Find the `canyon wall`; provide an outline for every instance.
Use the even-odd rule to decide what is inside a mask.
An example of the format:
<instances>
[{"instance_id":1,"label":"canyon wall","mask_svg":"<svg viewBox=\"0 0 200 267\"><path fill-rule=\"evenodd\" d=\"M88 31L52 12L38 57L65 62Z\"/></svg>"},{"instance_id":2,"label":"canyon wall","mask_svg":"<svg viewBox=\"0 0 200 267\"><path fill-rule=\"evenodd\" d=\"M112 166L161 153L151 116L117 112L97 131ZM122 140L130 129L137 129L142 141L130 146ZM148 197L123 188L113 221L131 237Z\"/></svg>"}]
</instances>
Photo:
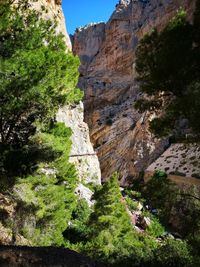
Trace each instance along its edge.
<instances>
[{"instance_id":1,"label":"canyon wall","mask_svg":"<svg viewBox=\"0 0 200 267\"><path fill-rule=\"evenodd\" d=\"M66 29L65 18L63 13L61 3L62 5L62 0L40 0L36 2L31 2L32 5L34 9L41 11L43 8L42 16L46 19L56 19L58 24L57 28L57 32L60 33L61 33L64 35L64 39L69 50L73 49L72 48L70 39Z\"/></svg>"},{"instance_id":2,"label":"canyon wall","mask_svg":"<svg viewBox=\"0 0 200 267\"><path fill-rule=\"evenodd\" d=\"M84 104L85 108L85 119L89 126L91 139L99 158L102 172L102 179L105 180L113 171L120 171L122 184L134 178L160 155L166 148L169 144L167 139L161 140L154 137L148 130L149 121L154 114L147 113L143 114L139 114L134 108L134 103L141 94L135 79L136 75L134 66L135 62L135 53L139 40L154 27L162 29L166 24L176 13L180 7L186 8L190 19L195 5L195 0L190 1L186 0L122 0L116 5L116 9L109 20L106 24L102 23L91 25L77 29L74 35L73 53L80 57L81 62L80 73L79 87L84 90L85 94Z\"/></svg>"},{"instance_id":3,"label":"canyon wall","mask_svg":"<svg viewBox=\"0 0 200 267\"><path fill-rule=\"evenodd\" d=\"M60 108L57 115L57 120L60 122L64 122L67 126L71 128L73 133L72 136L72 147L71 151L70 162L74 163L76 167L80 181L85 184L88 183L101 184L101 175L99 163L98 158L96 154L90 141L88 125L83 121L83 116L84 110L82 101L79 105L67 106ZM62 1L54 0L41 0L32 4L35 9L41 10L42 6L46 9L43 15L46 19L56 19L58 24L57 31L63 33L66 44L69 50L71 50L71 42L65 26L65 20L61 5ZM80 186L78 190L81 195L88 196L88 191L86 187Z\"/></svg>"}]
</instances>

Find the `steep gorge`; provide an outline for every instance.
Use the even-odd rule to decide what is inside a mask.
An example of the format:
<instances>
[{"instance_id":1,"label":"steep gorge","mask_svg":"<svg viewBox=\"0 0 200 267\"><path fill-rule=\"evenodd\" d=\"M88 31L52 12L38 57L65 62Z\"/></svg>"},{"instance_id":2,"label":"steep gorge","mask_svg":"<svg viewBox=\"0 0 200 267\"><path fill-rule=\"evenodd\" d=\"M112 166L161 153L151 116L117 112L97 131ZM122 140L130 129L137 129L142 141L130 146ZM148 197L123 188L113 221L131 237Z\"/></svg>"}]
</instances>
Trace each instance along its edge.
<instances>
[{"instance_id":1,"label":"steep gorge","mask_svg":"<svg viewBox=\"0 0 200 267\"><path fill-rule=\"evenodd\" d=\"M84 105L85 107L85 121L89 124L90 136L100 161L103 181L114 171L119 171L121 175L121 179L122 183L131 180L152 163L155 159L159 157L169 144L167 139L156 139L148 130L148 125L149 121L154 114L139 114L134 108L134 103L140 95L136 78L134 67L136 46L141 38L154 27L162 29L170 19L175 15L177 10L181 7L186 9L190 19L196 1L190 1L184 0L162 1L158 0L146 1L139 0L135 1L125 0L120 0L115 10L110 19L106 24L102 23L87 26L76 30L74 37L73 50L74 54L78 55L81 61L79 86L85 93Z\"/></svg>"},{"instance_id":2,"label":"steep gorge","mask_svg":"<svg viewBox=\"0 0 200 267\"><path fill-rule=\"evenodd\" d=\"M44 194L44 203L42 212L49 212L44 221L36 219L34 208L39 200L29 193L41 191L47 187L43 180L53 181L59 175L59 160L55 166L46 164L38 168L37 174L43 173L38 178L36 185L31 192L29 183L24 183L10 191L8 196L0 193L0 214L9 218L7 226L0 222L0 244L7 244L12 245L7 247L0 246L0 265L5 266L102 266L94 261L75 252L62 248L51 248L17 247L21 245L34 246L62 245L76 250L98 259L98 252L106 254L105 262L117 261L122 259L122 265L117 266L154 266L154 263L148 265L148 260L156 262L157 266L175 266L177 254L181 251L180 260L184 266L193 266L187 264L188 256L185 244L178 238L164 231L154 215L151 205L144 205L142 195L138 192L120 189L117 175L113 175L109 182L104 184L99 194L94 194L95 203L93 212L91 198L92 192L89 188L101 183L101 176L98 159L90 140L88 125L84 121L84 107L82 101L78 104L68 105L60 108L56 116L57 122L64 122L66 126L72 128L72 147L69 158L76 168L78 174L75 179L73 175L67 180L57 180L56 186L62 186L66 194L64 199L53 186L50 194ZM145 33L150 31L153 26L164 27L182 4L188 11L188 16L191 16L195 0L188 4L185 0L171 1L135 1L123 0L116 6L116 10L107 24L101 23L82 28L76 31L74 42L74 52L78 54L81 60L79 85L85 92L85 118L90 128L91 137L100 160L104 180L115 170L120 171L122 184L134 178L165 150L169 143L167 139L163 140L155 138L148 130L148 122L154 114L147 113L139 114L134 108L134 103L141 94L135 79L136 75L134 70L135 56L135 50L139 41ZM72 50L69 37L65 29L65 24L60 1L49 1L41 0L32 7L39 9L45 7L44 18L57 18L58 22L57 32L63 32L68 50ZM58 233L57 231L51 243L37 243L41 236L47 237L51 235L51 224L52 210L56 212L53 225L62 227L61 236L65 238L66 243L54 243ZM169 252L162 249L167 239L177 244L171 252L172 265L167 263ZM71 218L67 219L67 213L59 213L59 201L66 210L72 210ZM91 213L89 218L95 218L94 223L84 221L82 217L87 216L88 208ZM72 179L76 180L72 191L68 190ZM31 231L36 237L33 244L29 238ZM154 186L153 191L163 193L159 183L158 189ZM65 143L71 142L66 137L63 142L58 144L64 147ZM20 209L20 205L24 200L26 209ZM57 146L56 138L51 140L53 146ZM67 197L75 199L76 203L68 201ZM44 227L46 231L40 231L38 225ZM68 159L69 153L64 155L64 161ZM159 258L159 245L163 258ZM85 202L81 202L82 198L86 199L89 205ZM75 186L78 200L74 195ZM15 202L17 193L19 202ZM171 191L167 196L173 197ZM187 222L187 218L182 216L183 220ZM193 214L190 221L194 222ZM36 226L38 231L32 231ZM23 230L18 231L15 226ZM144 254L144 259L139 257ZM174 214L173 218L179 217ZM186 206L184 200L182 205ZM135 231L132 236L133 227Z\"/></svg>"}]
</instances>

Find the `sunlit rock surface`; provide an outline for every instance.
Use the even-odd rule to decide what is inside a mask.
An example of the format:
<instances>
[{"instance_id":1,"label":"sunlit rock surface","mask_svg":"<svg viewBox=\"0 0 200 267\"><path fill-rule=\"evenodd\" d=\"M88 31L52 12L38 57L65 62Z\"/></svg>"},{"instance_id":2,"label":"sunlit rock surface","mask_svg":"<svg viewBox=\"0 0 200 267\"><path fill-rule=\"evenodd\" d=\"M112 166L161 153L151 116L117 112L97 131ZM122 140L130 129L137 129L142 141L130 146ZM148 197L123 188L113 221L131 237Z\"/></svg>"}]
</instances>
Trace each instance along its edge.
<instances>
[{"instance_id":1,"label":"sunlit rock surface","mask_svg":"<svg viewBox=\"0 0 200 267\"><path fill-rule=\"evenodd\" d=\"M32 5L34 9L36 9L40 11L43 9L44 6L45 10L45 11L42 12L43 17L47 19L56 19L58 24L57 28L57 32L60 33L62 33L64 35L64 39L68 48L71 50L71 42L66 30L65 19L62 9L61 4L62 4L62 0L40 0L36 2L33 2L30 0L31 4Z\"/></svg>"},{"instance_id":2,"label":"sunlit rock surface","mask_svg":"<svg viewBox=\"0 0 200 267\"><path fill-rule=\"evenodd\" d=\"M66 106L59 109L57 116L57 120L64 123L73 130L72 141L72 148L71 152L70 161L75 164L78 174L81 183L89 183L100 184L101 180L101 174L98 159L90 141L88 125L85 122L84 124L83 111L84 113L82 101L79 105L73 106ZM65 26L65 20L62 9L61 4L62 1L50 0L41 0L37 2L32 4L34 8L41 10L43 5L46 8L47 12L42 11L43 16L47 19L56 19L58 23L57 30L58 32L63 34L67 46L70 51L71 49L71 42Z\"/></svg>"},{"instance_id":3,"label":"sunlit rock surface","mask_svg":"<svg viewBox=\"0 0 200 267\"><path fill-rule=\"evenodd\" d=\"M90 141L89 134L89 130L87 124L83 120L83 104L82 102L74 107L66 106L60 109L57 115L57 121L64 122L67 126L71 128L73 133L72 136L72 147L70 155L70 162L74 163L77 169L79 176L81 182L85 183L89 183L100 184L101 182L101 176L99 162L96 154Z\"/></svg>"},{"instance_id":4,"label":"sunlit rock surface","mask_svg":"<svg viewBox=\"0 0 200 267\"><path fill-rule=\"evenodd\" d=\"M147 0L127 1L123 0L117 5L115 11L106 25L102 23L75 30L74 39L73 52L79 56L81 61L79 86L84 90L85 94L84 104L85 110L85 119L89 126L91 139L94 145L100 161L103 181L114 171L119 171L121 175L121 179L122 183L131 180L161 155L168 145L168 141L156 139L148 130L149 119L153 114L139 114L134 108L134 103L140 95L139 89L135 79L136 75L135 70L135 53L139 40L154 27L163 28L166 24L176 13L179 8L184 6L188 11L188 16L191 17L195 1L181 0L167 0L163 1L157 0Z\"/></svg>"}]
</instances>

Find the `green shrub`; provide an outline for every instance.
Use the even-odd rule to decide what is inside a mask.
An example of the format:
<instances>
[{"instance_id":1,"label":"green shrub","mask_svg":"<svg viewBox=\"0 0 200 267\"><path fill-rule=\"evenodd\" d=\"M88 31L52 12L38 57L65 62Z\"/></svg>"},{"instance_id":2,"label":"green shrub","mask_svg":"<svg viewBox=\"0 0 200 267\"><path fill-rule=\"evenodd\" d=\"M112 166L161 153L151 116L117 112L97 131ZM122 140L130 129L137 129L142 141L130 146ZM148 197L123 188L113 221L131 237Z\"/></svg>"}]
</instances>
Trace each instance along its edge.
<instances>
[{"instance_id":1,"label":"green shrub","mask_svg":"<svg viewBox=\"0 0 200 267\"><path fill-rule=\"evenodd\" d=\"M112 126L113 122L114 121L110 118L109 117L106 121L106 125L111 126Z\"/></svg>"},{"instance_id":2,"label":"green shrub","mask_svg":"<svg viewBox=\"0 0 200 267\"><path fill-rule=\"evenodd\" d=\"M155 255L155 261L154 266L173 267L185 267L192 266L192 258L190 254L190 250L186 242L178 240L176 240L168 239L160 248L156 250Z\"/></svg>"},{"instance_id":3,"label":"green shrub","mask_svg":"<svg viewBox=\"0 0 200 267\"><path fill-rule=\"evenodd\" d=\"M22 234L29 233L24 237L31 240L33 245L47 246L52 245L63 245L65 242L63 235L63 233L67 228L73 212L77 204L75 193L75 188L78 181L74 165L67 161L70 152L71 142L70 138L71 132L61 124L55 124L55 128L51 129L51 133L38 133L33 140L50 153L54 152L55 156L53 160L47 163L44 157L38 166L37 170L30 176L30 175L23 178L18 178L15 186L14 187L15 197L19 205L19 216L26 213L24 220L27 225L21 228L25 229ZM28 218L32 216L35 218L35 226L33 226ZM27 207L31 207L30 214L27 210ZM20 217L17 221L23 219Z\"/></svg>"},{"instance_id":4,"label":"green shrub","mask_svg":"<svg viewBox=\"0 0 200 267\"><path fill-rule=\"evenodd\" d=\"M126 197L126 202L128 206L128 209L129 207L130 211L134 211L137 210L138 202L137 201L133 201L130 197Z\"/></svg>"},{"instance_id":5,"label":"green shrub","mask_svg":"<svg viewBox=\"0 0 200 267\"><path fill-rule=\"evenodd\" d=\"M161 224L157 218L149 213L144 214L149 218L150 218L151 222L150 224L147 228L145 232L145 234L149 235L153 237L158 237L162 236L165 232L165 230L163 226Z\"/></svg>"}]
</instances>

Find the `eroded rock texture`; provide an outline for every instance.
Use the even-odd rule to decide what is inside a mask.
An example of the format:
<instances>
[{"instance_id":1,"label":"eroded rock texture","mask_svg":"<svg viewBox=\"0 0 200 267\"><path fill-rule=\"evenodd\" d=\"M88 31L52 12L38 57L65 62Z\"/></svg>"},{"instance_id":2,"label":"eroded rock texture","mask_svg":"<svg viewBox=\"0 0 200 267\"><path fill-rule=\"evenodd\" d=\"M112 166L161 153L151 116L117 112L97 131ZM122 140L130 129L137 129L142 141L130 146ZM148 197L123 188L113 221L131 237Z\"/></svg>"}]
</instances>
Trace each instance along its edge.
<instances>
[{"instance_id":1,"label":"eroded rock texture","mask_svg":"<svg viewBox=\"0 0 200 267\"><path fill-rule=\"evenodd\" d=\"M41 9L45 8L45 11L42 12L42 15L47 19L56 19L58 24L57 29L58 32L63 34L65 38L64 37L67 46L71 51L71 42L66 30L65 19L62 9L61 4L62 4L62 0L40 0L36 2L32 2L31 0L30 1L35 9L37 9L41 11Z\"/></svg>"},{"instance_id":2,"label":"eroded rock texture","mask_svg":"<svg viewBox=\"0 0 200 267\"><path fill-rule=\"evenodd\" d=\"M72 139L72 147L70 161L75 164L80 179L80 183L86 184L91 182L95 184L101 184L101 174L100 170L99 161L94 150L90 140L89 134L89 130L87 124L83 120L83 115L84 111L82 101L79 105L73 106L66 106L59 109L57 116L57 120L64 123L73 130ZM71 50L71 42L68 34L66 30L65 21L61 5L61 0L41 0L33 4L34 8L41 10L43 5L47 10L49 12L42 12L43 16L47 19L56 19L58 23L57 31L62 33L65 37L66 44L69 50ZM81 188L80 195L88 200L88 193L86 193L87 190L83 191L83 186L78 186Z\"/></svg>"},{"instance_id":3,"label":"eroded rock texture","mask_svg":"<svg viewBox=\"0 0 200 267\"><path fill-rule=\"evenodd\" d=\"M70 106L66 106L62 108L58 111L57 118L58 121L63 122L69 127L73 130L72 139L72 147L70 155L70 162L74 163L78 172L79 176L80 182L86 183L101 184L101 176L99 163L98 158L96 154L90 141L88 125L83 121L83 116L84 110L82 101L80 104L72 107ZM78 189L82 192L83 187L79 187L82 189Z\"/></svg>"},{"instance_id":4,"label":"eroded rock texture","mask_svg":"<svg viewBox=\"0 0 200 267\"><path fill-rule=\"evenodd\" d=\"M135 80L136 74L134 69L135 55L135 51L139 41L142 37L154 27L162 29L166 24L176 13L181 6L188 10L188 16L191 16L195 1L181 0L138 0L134 1L124 0L117 5L115 10L107 24L102 23L82 28L76 30L74 38L73 52L79 56L81 60L79 87L83 89L85 93L85 98L84 102L85 110L85 119L89 126L91 139L94 144L96 150L100 161L103 179L105 179L114 171L119 171L121 175L122 183L128 180L132 180L140 171L144 169L160 155L168 144L168 140L157 140L148 130L148 124L149 120L153 114L139 114L134 108L134 103L140 94L137 84Z\"/></svg>"}]
</instances>

